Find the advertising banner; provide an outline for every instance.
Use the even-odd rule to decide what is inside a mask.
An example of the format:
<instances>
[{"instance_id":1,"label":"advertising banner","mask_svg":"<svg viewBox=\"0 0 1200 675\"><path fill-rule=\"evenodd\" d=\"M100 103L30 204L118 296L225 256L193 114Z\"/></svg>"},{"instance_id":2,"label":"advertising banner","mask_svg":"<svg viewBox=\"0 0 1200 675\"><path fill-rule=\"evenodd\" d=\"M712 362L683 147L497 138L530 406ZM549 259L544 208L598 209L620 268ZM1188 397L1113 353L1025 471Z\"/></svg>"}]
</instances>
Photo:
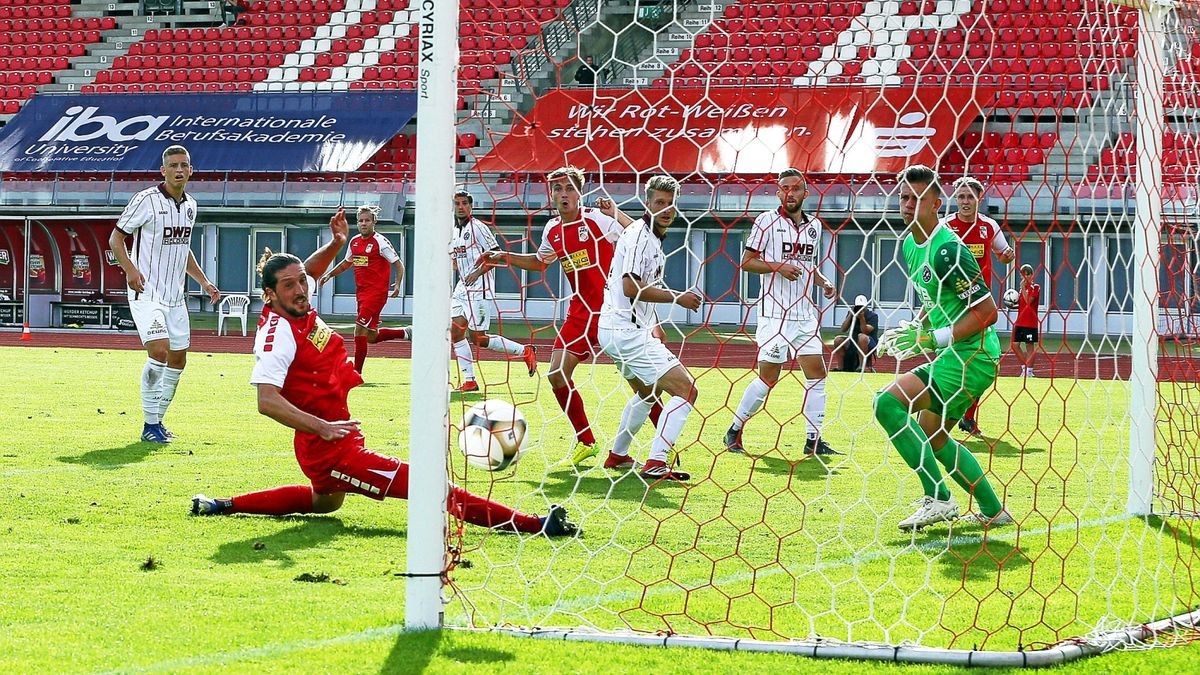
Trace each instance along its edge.
<instances>
[{"instance_id":1,"label":"advertising banner","mask_svg":"<svg viewBox=\"0 0 1200 675\"><path fill-rule=\"evenodd\" d=\"M354 171L405 126L416 112L415 92L384 91L343 92L37 95L0 132L0 171L93 172L159 171L162 151L174 143L188 148L196 171L299 172Z\"/></svg>"},{"instance_id":2,"label":"advertising banner","mask_svg":"<svg viewBox=\"0 0 1200 675\"><path fill-rule=\"evenodd\" d=\"M936 165L938 156L980 115L982 101L991 101L994 90L982 87L939 87L917 88L852 87L688 89L580 89L552 91L538 99L528 116L515 122L512 129L477 165L479 171L545 172L570 163L585 170L622 173L661 171L683 176L693 173L770 174L791 166L812 173L894 173L912 163Z\"/></svg>"}]
</instances>

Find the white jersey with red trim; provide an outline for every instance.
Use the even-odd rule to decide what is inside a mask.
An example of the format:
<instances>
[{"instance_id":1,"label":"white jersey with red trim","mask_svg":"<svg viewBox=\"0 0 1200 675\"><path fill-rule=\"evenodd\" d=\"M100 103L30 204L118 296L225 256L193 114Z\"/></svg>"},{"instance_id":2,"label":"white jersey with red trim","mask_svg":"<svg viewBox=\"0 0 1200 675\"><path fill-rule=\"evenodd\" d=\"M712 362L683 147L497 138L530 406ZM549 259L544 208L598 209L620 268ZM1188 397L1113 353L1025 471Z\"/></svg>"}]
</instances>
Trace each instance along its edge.
<instances>
[{"instance_id":1,"label":"white jersey with red trim","mask_svg":"<svg viewBox=\"0 0 1200 675\"><path fill-rule=\"evenodd\" d=\"M470 297L481 297L489 300L494 298L495 271L491 269L481 275L471 284L464 284L463 279L470 274L475 267L479 258L485 253L499 248L497 240L490 226L474 217L461 226L456 225L450 251L455 263L459 278L455 293L464 292Z\"/></svg>"},{"instance_id":2,"label":"white jersey with red trim","mask_svg":"<svg viewBox=\"0 0 1200 675\"><path fill-rule=\"evenodd\" d=\"M167 306L185 305L185 279L191 244L191 238L197 215L197 202L186 192L179 202L167 194L163 183L140 191L132 197L118 219L116 228L133 237L131 260L146 280L143 292L128 291L130 300L148 300Z\"/></svg>"},{"instance_id":3,"label":"white jersey with red trim","mask_svg":"<svg viewBox=\"0 0 1200 675\"><path fill-rule=\"evenodd\" d=\"M793 281L778 273L761 274L761 288L758 306L760 318L806 320L816 316L817 308L813 300L813 284L820 247L820 240L823 224L818 217L801 213L802 220L800 225L780 210L765 211L757 217L745 244L745 248L756 252L763 261L770 263L789 263L801 269L800 277Z\"/></svg>"}]
</instances>

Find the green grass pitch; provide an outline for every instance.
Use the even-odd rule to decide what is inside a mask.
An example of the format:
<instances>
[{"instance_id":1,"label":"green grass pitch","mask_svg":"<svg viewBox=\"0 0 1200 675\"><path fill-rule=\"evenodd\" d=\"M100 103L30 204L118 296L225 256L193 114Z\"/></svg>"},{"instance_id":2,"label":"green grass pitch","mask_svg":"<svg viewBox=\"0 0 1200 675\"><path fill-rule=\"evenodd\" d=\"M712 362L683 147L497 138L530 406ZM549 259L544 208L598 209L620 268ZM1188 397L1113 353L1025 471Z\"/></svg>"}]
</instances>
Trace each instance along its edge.
<instances>
[{"instance_id":1,"label":"green grass pitch","mask_svg":"<svg viewBox=\"0 0 1200 675\"><path fill-rule=\"evenodd\" d=\"M1188 521L1125 518L1126 390L1121 382L1001 379L981 419L995 445L970 442L1021 524L983 538L978 527L934 527L913 537L894 528L920 492L915 477L889 448L870 416L870 397L890 375L831 375L827 438L847 455L825 464L800 457L800 383L787 378L746 432L753 459L719 453L719 439L749 373L698 369L700 402L684 433L685 465L697 478L692 486L645 487L635 476L612 476L596 467L577 474L560 462L571 446L569 428L541 378L486 363L489 396L517 402L531 422L534 445L513 473L464 472L459 454L450 455L460 484L533 512L564 502L586 530L582 540L551 541L465 529L454 597L446 621L657 631L778 639L788 635L1010 650L1083 633L1104 617L1141 621L1175 614L1195 602L1196 545ZM141 443L137 380L144 354L120 351L0 348L6 379L0 409L8 436L0 453L0 584L0 665L10 672L95 671L603 672L649 668L663 672L725 672L774 669L861 672L864 664L811 662L786 656L553 643L471 633L403 634L406 504L355 498L329 516L192 518L186 512L194 492L222 496L302 481L285 428L255 412L249 355L192 354L168 421L179 440L165 448ZM406 456L410 387L406 360L373 358L350 403L374 450ZM610 365L576 373L603 443L612 433L627 394ZM1150 673L1200 663L1200 649L1192 648L1124 653L1067 667ZM651 432L644 428L634 453L644 457ZM452 415L473 401L453 401Z\"/></svg>"}]
</instances>

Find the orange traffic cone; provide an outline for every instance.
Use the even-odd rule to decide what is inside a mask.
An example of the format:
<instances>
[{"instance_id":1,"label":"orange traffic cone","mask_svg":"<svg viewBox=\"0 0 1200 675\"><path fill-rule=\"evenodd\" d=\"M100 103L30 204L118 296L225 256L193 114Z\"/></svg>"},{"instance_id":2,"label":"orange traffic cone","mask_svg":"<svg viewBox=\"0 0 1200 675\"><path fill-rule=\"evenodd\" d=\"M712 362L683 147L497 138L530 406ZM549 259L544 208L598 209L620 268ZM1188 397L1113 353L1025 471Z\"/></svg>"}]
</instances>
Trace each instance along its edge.
<instances>
[{"instance_id":1,"label":"orange traffic cone","mask_svg":"<svg viewBox=\"0 0 1200 675\"><path fill-rule=\"evenodd\" d=\"M32 341L32 336L28 322L24 323L22 333L20 339L22 341Z\"/></svg>"}]
</instances>

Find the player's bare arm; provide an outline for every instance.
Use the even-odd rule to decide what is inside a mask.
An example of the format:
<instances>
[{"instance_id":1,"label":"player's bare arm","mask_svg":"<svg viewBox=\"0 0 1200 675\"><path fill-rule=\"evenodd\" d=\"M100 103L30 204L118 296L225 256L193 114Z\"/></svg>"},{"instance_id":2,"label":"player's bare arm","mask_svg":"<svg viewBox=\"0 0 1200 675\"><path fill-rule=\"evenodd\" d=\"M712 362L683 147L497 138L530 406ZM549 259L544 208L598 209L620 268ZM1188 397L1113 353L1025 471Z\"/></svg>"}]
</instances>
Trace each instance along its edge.
<instances>
[{"instance_id":1,"label":"player's bare arm","mask_svg":"<svg viewBox=\"0 0 1200 675\"><path fill-rule=\"evenodd\" d=\"M475 266L462 280L465 285L469 286L473 284L484 274L495 265L485 262L485 258L492 254L498 254L502 256L504 253L501 249L496 248L481 255Z\"/></svg>"},{"instance_id":2,"label":"player's bare arm","mask_svg":"<svg viewBox=\"0 0 1200 675\"><path fill-rule=\"evenodd\" d=\"M343 208L339 208L337 212L330 220L331 240L315 251L304 261L305 273L316 279L321 278L349 238L349 228Z\"/></svg>"},{"instance_id":3,"label":"player's bare arm","mask_svg":"<svg viewBox=\"0 0 1200 675\"><path fill-rule=\"evenodd\" d=\"M596 200L596 208L604 214L614 219L624 228L633 222L632 218L622 210L616 207L615 201L607 197L603 197Z\"/></svg>"},{"instance_id":4,"label":"player's bare arm","mask_svg":"<svg viewBox=\"0 0 1200 675\"><path fill-rule=\"evenodd\" d=\"M476 264L476 270L483 272L488 268L507 265L528 271L541 272L548 268L548 263L540 259L536 253L515 253L499 250L494 250L480 256Z\"/></svg>"},{"instance_id":5,"label":"player's bare arm","mask_svg":"<svg viewBox=\"0 0 1200 675\"><path fill-rule=\"evenodd\" d=\"M139 293L144 292L145 278L134 264L129 256L126 242L128 235L120 229L114 228L109 239L109 245L127 278L127 284L129 288Z\"/></svg>"},{"instance_id":6,"label":"player's bare arm","mask_svg":"<svg viewBox=\"0 0 1200 675\"><path fill-rule=\"evenodd\" d=\"M1005 264L1011 264L1016 259L1016 253L1014 249L1008 242L1003 233L998 228L992 240L992 248L996 253L998 259Z\"/></svg>"},{"instance_id":7,"label":"player's bare arm","mask_svg":"<svg viewBox=\"0 0 1200 675\"><path fill-rule=\"evenodd\" d=\"M391 297L395 298L400 297L405 271L404 263L398 259L392 264L395 279L391 289Z\"/></svg>"},{"instance_id":8,"label":"player's bare arm","mask_svg":"<svg viewBox=\"0 0 1200 675\"><path fill-rule=\"evenodd\" d=\"M285 399L280 388L270 384L257 384L259 413L295 430L316 435L327 441L337 440L359 431L359 420L327 421L300 410Z\"/></svg>"},{"instance_id":9,"label":"player's bare arm","mask_svg":"<svg viewBox=\"0 0 1200 675\"><path fill-rule=\"evenodd\" d=\"M641 279L632 274L626 274L623 278L623 292L627 297L636 302L647 302L667 304L676 304L686 309L693 310L699 309L701 302L700 296L693 291L685 291L681 292L666 288L650 285L644 285Z\"/></svg>"},{"instance_id":10,"label":"player's bare arm","mask_svg":"<svg viewBox=\"0 0 1200 675\"><path fill-rule=\"evenodd\" d=\"M352 266L352 261L348 259L345 259L331 270L318 278L317 282L319 286L324 284L344 272Z\"/></svg>"},{"instance_id":11,"label":"player's bare arm","mask_svg":"<svg viewBox=\"0 0 1200 675\"><path fill-rule=\"evenodd\" d=\"M826 277L820 270L814 268L814 275L818 286L823 290L823 294L826 299L831 299L835 296L836 288L833 282Z\"/></svg>"},{"instance_id":12,"label":"player's bare arm","mask_svg":"<svg viewBox=\"0 0 1200 675\"><path fill-rule=\"evenodd\" d=\"M187 275L197 282L201 288L209 297L211 304L216 305L220 300L221 294L217 286L209 280L195 258L193 253L189 250L186 268Z\"/></svg>"},{"instance_id":13,"label":"player's bare arm","mask_svg":"<svg viewBox=\"0 0 1200 675\"><path fill-rule=\"evenodd\" d=\"M798 266L788 263L773 263L762 259L760 253L752 249L744 249L741 267L746 272L761 274L777 273L790 281L795 281L801 276L801 270Z\"/></svg>"}]
</instances>

